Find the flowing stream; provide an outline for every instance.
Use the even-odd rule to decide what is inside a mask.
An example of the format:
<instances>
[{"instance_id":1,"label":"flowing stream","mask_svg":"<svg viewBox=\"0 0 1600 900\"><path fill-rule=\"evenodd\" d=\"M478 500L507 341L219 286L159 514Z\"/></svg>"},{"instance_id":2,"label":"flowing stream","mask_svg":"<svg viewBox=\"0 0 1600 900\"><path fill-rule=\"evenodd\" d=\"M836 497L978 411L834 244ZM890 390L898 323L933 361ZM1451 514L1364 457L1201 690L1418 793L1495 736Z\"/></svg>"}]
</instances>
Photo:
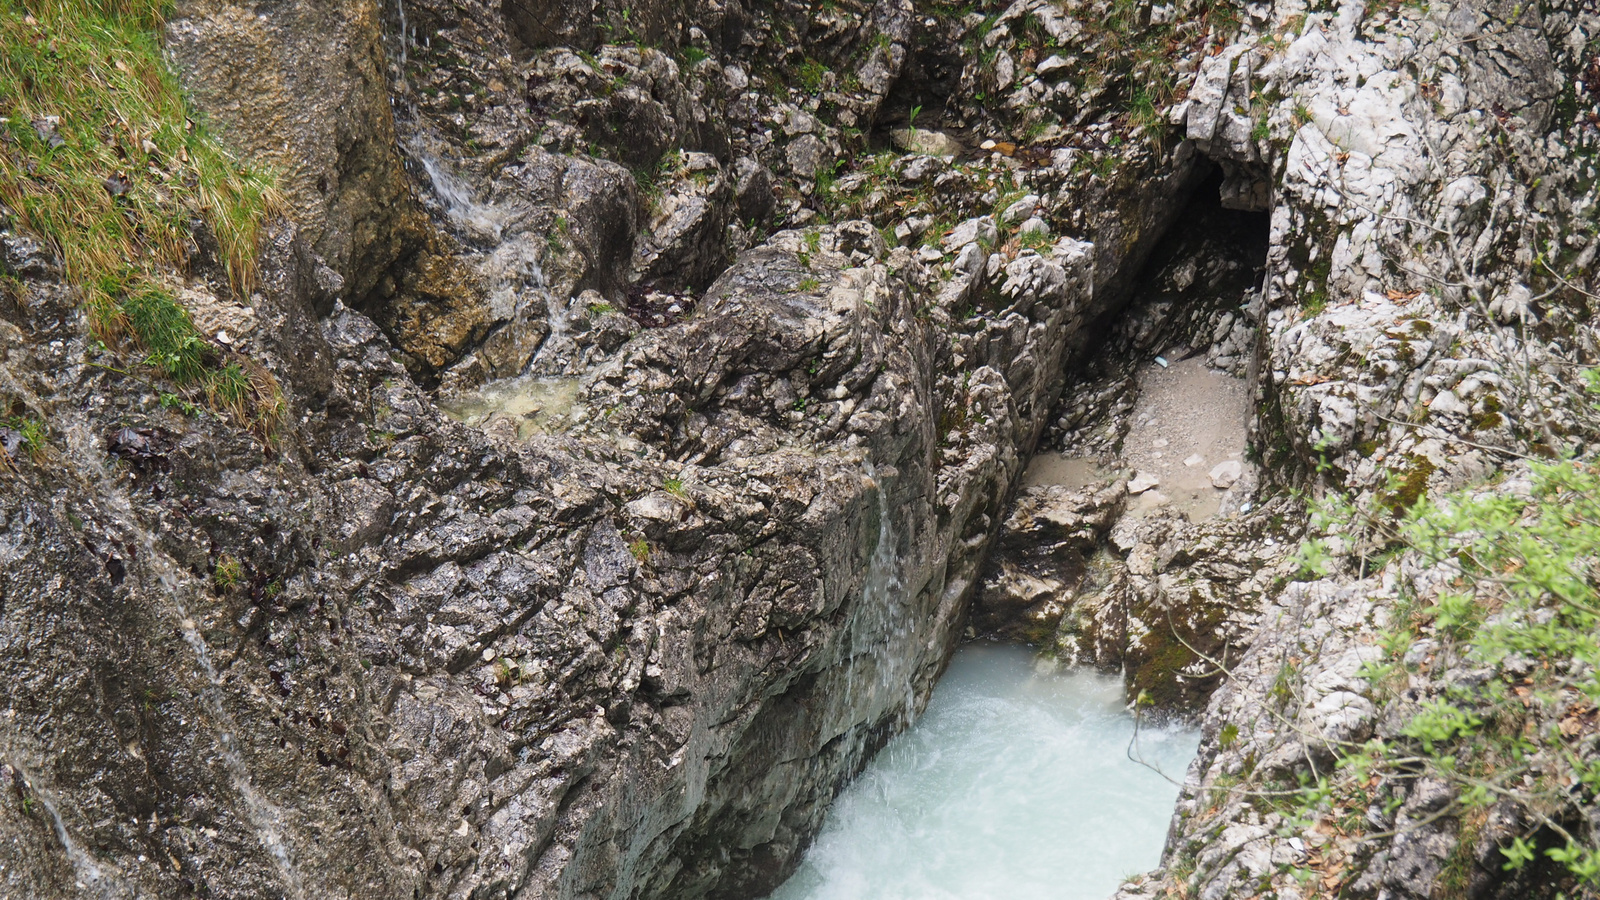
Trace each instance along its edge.
<instances>
[{"instance_id":1,"label":"flowing stream","mask_svg":"<svg viewBox=\"0 0 1600 900\"><path fill-rule=\"evenodd\" d=\"M1124 877L1156 866L1179 788L1160 774L1129 758L1130 753L1179 782L1198 744L1198 732L1180 728L1141 728L1130 751L1136 724L1125 708L1121 679L1085 671L1039 675L1030 649L976 643L958 650L919 722L889 743L836 801L825 826L796 874L769 897L775 900L1104 900Z\"/></svg>"}]
</instances>

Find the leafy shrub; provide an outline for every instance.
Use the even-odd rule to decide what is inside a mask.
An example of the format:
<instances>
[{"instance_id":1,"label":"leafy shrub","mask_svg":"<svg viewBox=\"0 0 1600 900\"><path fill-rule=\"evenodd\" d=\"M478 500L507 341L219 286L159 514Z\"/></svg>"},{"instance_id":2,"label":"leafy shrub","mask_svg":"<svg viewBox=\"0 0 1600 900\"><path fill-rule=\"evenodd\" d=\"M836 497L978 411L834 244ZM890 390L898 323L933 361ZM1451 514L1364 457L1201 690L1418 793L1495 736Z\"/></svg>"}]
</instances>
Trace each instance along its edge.
<instances>
[{"instance_id":1,"label":"leafy shrub","mask_svg":"<svg viewBox=\"0 0 1600 900\"><path fill-rule=\"evenodd\" d=\"M1531 463L1531 495L1481 488L1418 501L1389 534L1416 561L1454 577L1433 597L1409 597L1394 626L1379 639L1387 659L1367 668L1367 677L1382 689L1421 685L1433 692L1394 736L1342 747L1337 771L1300 795L1305 812L1330 813L1365 808L1374 785L1385 791L1427 776L1452 785L1456 797L1441 814L1480 822L1490 806L1509 803L1526 827L1500 840L1505 870L1516 871L1543 857L1565 870L1567 896L1595 896L1600 889L1600 845L1583 810L1600 801L1600 467L1594 462ZM1426 636L1438 644L1427 661L1407 660L1407 652ZM1390 509L1369 518L1388 527Z\"/></svg>"}]
</instances>

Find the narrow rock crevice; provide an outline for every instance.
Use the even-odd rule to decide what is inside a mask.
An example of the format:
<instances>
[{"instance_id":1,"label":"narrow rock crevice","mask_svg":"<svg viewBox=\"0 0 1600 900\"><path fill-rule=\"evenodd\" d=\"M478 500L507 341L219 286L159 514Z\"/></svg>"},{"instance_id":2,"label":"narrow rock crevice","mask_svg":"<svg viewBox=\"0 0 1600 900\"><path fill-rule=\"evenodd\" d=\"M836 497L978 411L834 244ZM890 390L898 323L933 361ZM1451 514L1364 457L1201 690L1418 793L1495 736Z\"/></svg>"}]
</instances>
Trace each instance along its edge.
<instances>
[{"instance_id":1,"label":"narrow rock crevice","mask_svg":"<svg viewBox=\"0 0 1600 900\"><path fill-rule=\"evenodd\" d=\"M1066 387L1004 523L972 610L969 636L1026 642L1067 663L1127 671L1131 697L1159 695L1168 712L1195 712L1203 703L1216 677L1194 678L1197 651L1238 630L1219 622L1164 621L1172 612L1158 583L1164 571L1181 572L1196 560L1178 546L1205 533L1214 539L1250 529L1248 512L1273 490L1261 486L1272 478L1255 466L1257 325L1268 242L1266 214L1227 208L1222 167L1204 163L1204 176L1135 275L1126 306L1109 312L1092 326L1092 351L1071 364ZM1143 565L1146 544L1159 544L1158 566Z\"/></svg>"}]
</instances>

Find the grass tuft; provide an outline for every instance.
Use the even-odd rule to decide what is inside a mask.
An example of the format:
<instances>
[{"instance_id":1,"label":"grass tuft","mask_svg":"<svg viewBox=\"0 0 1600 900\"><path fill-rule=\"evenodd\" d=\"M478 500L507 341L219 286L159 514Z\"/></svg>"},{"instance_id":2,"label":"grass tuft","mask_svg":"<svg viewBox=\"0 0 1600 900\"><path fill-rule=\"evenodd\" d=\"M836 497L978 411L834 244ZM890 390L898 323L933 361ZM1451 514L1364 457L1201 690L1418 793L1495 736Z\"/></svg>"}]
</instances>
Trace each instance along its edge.
<instances>
[{"instance_id":1,"label":"grass tuft","mask_svg":"<svg viewBox=\"0 0 1600 900\"><path fill-rule=\"evenodd\" d=\"M244 378L252 388L265 385L269 392L238 401L239 379L194 325L188 313L158 281L160 271L186 272L198 250L196 230L208 229L221 251L220 263L236 296L248 296L257 276L258 249L265 223L283 204L270 176L235 159L194 116L164 59L158 37L166 2L155 0L0 0L0 203L20 225L44 239L60 259L67 279L79 289L95 335L108 343L131 343L146 354L145 362L179 385L194 386L241 412L275 411L279 394L268 378Z\"/></svg>"}]
</instances>

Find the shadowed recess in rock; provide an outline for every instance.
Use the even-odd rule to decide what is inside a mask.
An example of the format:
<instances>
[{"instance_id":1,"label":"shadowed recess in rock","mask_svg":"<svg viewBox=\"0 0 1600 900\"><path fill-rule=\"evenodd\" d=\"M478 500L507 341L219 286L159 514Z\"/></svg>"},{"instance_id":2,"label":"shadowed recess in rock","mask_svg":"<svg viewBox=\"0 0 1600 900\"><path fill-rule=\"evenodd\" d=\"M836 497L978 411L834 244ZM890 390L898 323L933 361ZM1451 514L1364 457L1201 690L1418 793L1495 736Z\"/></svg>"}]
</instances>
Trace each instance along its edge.
<instances>
[{"instance_id":1,"label":"shadowed recess in rock","mask_svg":"<svg viewBox=\"0 0 1600 900\"><path fill-rule=\"evenodd\" d=\"M1113 891L1121 878L1158 862L1177 787L1160 773L1179 781L1197 744L1197 734L1187 729L1141 728L1134 744L1135 722L1125 710L1121 680L1084 671L1040 675L1028 649L1011 645L971 644L958 651L919 723L889 743L837 800L826 824L798 871L769 900L932 900L977 900L981 898L1098 900Z\"/></svg>"}]
</instances>

